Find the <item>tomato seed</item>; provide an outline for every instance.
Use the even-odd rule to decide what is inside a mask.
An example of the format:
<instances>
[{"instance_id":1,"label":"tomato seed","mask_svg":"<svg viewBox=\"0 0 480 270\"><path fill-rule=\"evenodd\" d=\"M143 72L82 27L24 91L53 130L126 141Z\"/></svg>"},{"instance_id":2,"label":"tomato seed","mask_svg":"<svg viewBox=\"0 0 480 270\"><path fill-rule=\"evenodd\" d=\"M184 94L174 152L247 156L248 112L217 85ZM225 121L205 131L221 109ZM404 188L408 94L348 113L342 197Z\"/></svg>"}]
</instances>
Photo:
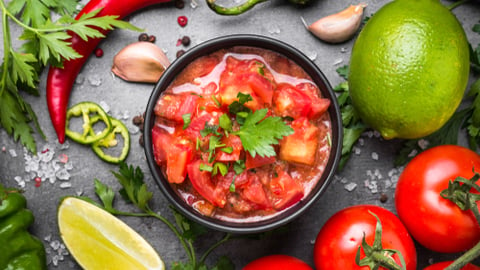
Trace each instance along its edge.
<instances>
[{"instance_id":1,"label":"tomato seed","mask_svg":"<svg viewBox=\"0 0 480 270\"><path fill-rule=\"evenodd\" d=\"M185 27L187 25L188 21L187 17L185 16L179 16L177 19L178 24L182 27Z\"/></svg>"}]
</instances>

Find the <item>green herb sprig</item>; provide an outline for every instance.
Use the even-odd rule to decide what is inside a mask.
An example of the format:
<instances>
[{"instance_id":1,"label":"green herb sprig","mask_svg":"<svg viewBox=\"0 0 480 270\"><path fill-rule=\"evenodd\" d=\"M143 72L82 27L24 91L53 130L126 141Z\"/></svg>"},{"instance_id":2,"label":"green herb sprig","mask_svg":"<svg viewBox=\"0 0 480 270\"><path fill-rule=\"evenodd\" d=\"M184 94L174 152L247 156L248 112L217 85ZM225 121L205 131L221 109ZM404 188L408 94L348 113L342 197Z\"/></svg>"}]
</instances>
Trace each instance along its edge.
<instances>
[{"instance_id":1,"label":"green herb sprig","mask_svg":"<svg viewBox=\"0 0 480 270\"><path fill-rule=\"evenodd\" d=\"M45 140L45 136L40 126L36 115L31 106L23 99L20 90L32 95L39 96L38 85L40 72L48 65L61 66L63 60L69 60L81 57L70 45L71 33L75 33L84 40L105 37L101 30L110 30L114 27L139 31L142 30L124 21L117 20L118 16L109 16L95 17L100 10L82 15L78 20L74 20L74 14L77 10L78 1L72 0L15 0L9 1L7 6L4 0L0 0L0 5L3 39L3 61L0 67L0 114L0 125L15 141L19 141L32 153L36 154L36 143L33 134L35 129ZM23 42L18 49L13 47L11 26L10 22L24 30L17 39ZM51 15L52 11L60 16L54 22Z\"/></svg>"},{"instance_id":2,"label":"green herb sprig","mask_svg":"<svg viewBox=\"0 0 480 270\"><path fill-rule=\"evenodd\" d=\"M204 254L198 259L194 245L195 240L208 232L206 228L186 218L173 208L171 208L175 219L175 224L171 222L166 218L151 209L149 203L152 197L153 193L148 190L144 180L144 175L140 167L135 167L122 163L119 168L118 172L112 172L122 187L119 191L119 193L125 201L133 204L140 212L127 212L117 209L113 206L115 198L115 193L112 188L104 184L99 179L94 179L95 187L95 192L101 201L101 205L97 203L88 197L78 197L84 200L94 204L114 215L122 216L145 217L152 217L157 219L164 223L177 237L180 241L188 257L189 262L173 262L170 269L175 270L234 270L234 265L226 256L221 256L212 268L208 268L205 262L210 253L216 248L232 238L231 234L226 233L223 237L206 250Z\"/></svg>"}]
</instances>

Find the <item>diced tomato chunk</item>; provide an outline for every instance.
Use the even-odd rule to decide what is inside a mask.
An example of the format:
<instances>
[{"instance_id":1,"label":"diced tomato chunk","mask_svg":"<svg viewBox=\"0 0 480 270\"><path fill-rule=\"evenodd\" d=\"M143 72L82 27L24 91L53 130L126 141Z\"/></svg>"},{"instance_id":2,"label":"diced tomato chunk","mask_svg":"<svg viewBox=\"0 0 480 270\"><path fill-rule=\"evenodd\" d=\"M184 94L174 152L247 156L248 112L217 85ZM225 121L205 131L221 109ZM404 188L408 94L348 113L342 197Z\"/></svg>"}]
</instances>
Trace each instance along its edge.
<instances>
[{"instance_id":1,"label":"diced tomato chunk","mask_svg":"<svg viewBox=\"0 0 480 270\"><path fill-rule=\"evenodd\" d=\"M171 134L165 130L155 125L152 130L152 137L155 159L158 165L166 164L166 168L167 180L172 183L182 183L185 179L187 171L186 170L187 165L191 160L194 150L194 145L189 139L182 136Z\"/></svg>"},{"instance_id":2,"label":"diced tomato chunk","mask_svg":"<svg viewBox=\"0 0 480 270\"><path fill-rule=\"evenodd\" d=\"M225 144L225 146L218 149L217 151L216 160L226 162L231 161L235 161L240 160L243 148L242 143L239 137L235 135L229 134L228 136L224 136L221 141L222 144ZM222 150L224 148L228 148L232 150L232 152L228 153Z\"/></svg>"},{"instance_id":3,"label":"diced tomato chunk","mask_svg":"<svg viewBox=\"0 0 480 270\"><path fill-rule=\"evenodd\" d=\"M170 146L167 155L167 170L166 168L167 180L171 183L176 183L178 184L184 182L187 172L187 164L191 161L193 153L193 145L188 143L184 144L174 144Z\"/></svg>"},{"instance_id":4,"label":"diced tomato chunk","mask_svg":"<svg viewBox=\"0 0 480 270\"><path fill-rule=\"evenodd\" d=\"M281 210L286 208L294 204L302 199L304 194L304 191L302 186L286 172L282 170L277 170L276 177L273 177L270 183L270 189L274 197L273 207L277 210Z\"/></svg>"},{"instance_id":5,"label":"diced tomato chunk","mask_svg":"<svg viewBox=\"0 0 480 270\"><path fill-rule=\"evenodd\" d=\"M268 156L263 157L259 155L257 155L254 157L251 156L249 152L247 152L246 155L245 165L247 170L254 168L257 168L266 165L274 163L276 160L276 156L266 157Z\"/></svg>"},{"instance_id":6,"label":"diced tomato chunk","mask_svg":"<svg viewBox=\"0 0 480 270\"><path fill-rule=\"evenodd\" d=\"M252 73L248 73L244 74L241 78L238 78L248 84L255 93L258 96L262 99L263 103L270 105L272 104L272 101L274 90L272 82L257 72L250 72Z\"/></svg>"},{"instance_id":7,"label":"diced tomato chunk","mask_svg":"<svg viewBox=\"0 0 480 270\"><path fill-rule=\"evenodd\" d=\"M257 176L253 173L248 173L248 179L249 179L248 183L241 191L241 196L250 202L254 204L256 209L268 209L272 207L270 202L266 194L262 184Z\"/></svg>"},{"instance_id":8,"label":"diced tomato chunk","mask_svg":"<svg viewBox=\"0 0 480 270\"><path fill-rule=\"evenodd\" d=\"M152 138L153 150L156 163L160 165L165 162L166 162L167 158L167 154L166 147L167 147L172 144L173 138L174 137L165 130L155 125L152 129Z\"/></svg>"},{"instance_id":9,"label":"diced tomato chunk","mask_svg":"<svg viewBox=\"0 0 480 270\"><path fill-rule=\"evenodd\" d=\"M261 108L261 103L258 96L254 93L251 87L247 84L237 84L239 85L230 84L220 88L219 94L220 100L219 100L222 105L227 106L234 102L239 100L238 95L240 93L251 96L252 100L245 103L244 106L254 111Z\"/></svg>"},{"instance_id":10,"label":"diced tomato chunk","mask_svg":"<svg viewBox=\"0 0 480 270\"><path fill-rule=\"evenodd\" d=\"M312 165L315 163L316 153L318 142L319 128L309 122L307 118L303 117L292 122L291 126L295 132L288 136L283 138L280 142L280 150L279 155L280 159L289 162L294 162L308 165Z\"/></svg>"},{"instance_id":11,"label":"diced tomato chunk","mask_svg":"<svg viewBox=\"0 0 480 270\"><path fill-rule=\"evenodd\" d=\"M278 86L273 98L274 108L274 112L278 115L286 117L287 116L291 117L295 119L308 116L311 110L311 100L309 96L298 90L294 86L287 84L282 84Z\"/></svg>"},{"instance_id":12,"label":"diced tomato chunk","mask_svg":"<svg viewBox=\"0 0 480 270\"><path fill-rule=\"evenodd\" d=\"M183 115L188 114L193 115L196 109L196 102L199 96L189 93L183 93L181 94L166 94L161 97L158 101L154 109L154 113L158 116L164 118L181 123L183 123Z\"/></svg>"},{"instance_id":13,"label":"diced tomato chunk","mask_svg":"<svg viewBox=\"0 0 480 270\"><path fill-rule=\"evenodd\" d=\"M215 206L223 207L226 203L226 194L222 195L216 187L212 180L211 173L207 171L200 171L200 165L206 163L201 160L196 160L187 165L187 173L192 185L198 193Z\"/></svg>"},{"instance_id":14,"label":"diced tomato chunk","mask_svg":"<svg viewBox=\"0 0 480 270\"><path fill-rule=\"evenodd\" d=\"M200 131L204 129L206 124L211 125L218 125L219 121L218 119L222 113L217 111L211 111L213 112L205 111L200 111L196 116L192 118L190 123L186 129L184 130L185 134L189 136L192 140L196 140L196 139L201 137Z\"/></svg>"},{"instance_id":15,"label":"diced tomato chunk","mask_svg":"<svg viewBox=\"0 0 480 270\"><path fill-rule=\"evenodd\" d=\"M323 98L322 99L321 94L317 86L314 85L310 83L302 83L298 85L297 84L297 89L304 92L304 93L310 97L311 101L311 110L307 117L310 119L316 119L318 118L325 113L330 105L331 101L329 99Z\"/></svg>"}]
</instances>

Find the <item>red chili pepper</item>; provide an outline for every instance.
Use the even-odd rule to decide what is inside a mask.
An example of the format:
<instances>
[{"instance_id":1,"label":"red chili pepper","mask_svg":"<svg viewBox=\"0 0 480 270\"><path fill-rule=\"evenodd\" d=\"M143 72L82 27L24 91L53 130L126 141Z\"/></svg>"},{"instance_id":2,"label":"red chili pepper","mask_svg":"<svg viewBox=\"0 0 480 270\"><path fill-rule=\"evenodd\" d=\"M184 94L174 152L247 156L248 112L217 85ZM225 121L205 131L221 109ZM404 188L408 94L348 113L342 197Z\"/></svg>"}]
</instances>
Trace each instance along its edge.
<instances>
[{"instance_id":1,"label":"red chili pepper","mask_svg":"<svg viewBox=\"0 0 480 270\"><path fill-rule=\"evenodd\" d=\"M71 90L78 74L86 61L100 42L101 38L90 39L87 41L82 40L78 35L71 33L71 47L84 57L63 62L63 68L51 67L48 74L46 90L47 105L49 110L51 120L58 137L59 142L62 143L65 141L65 131L66 113ZM172 1L170 0L90 0L75 18L78 18L84 14L103 8L96 16L117 15L120 19L138 10L146 7L152 5ZM102 31L106 35L109 31Z\"/></svg>"}]
</instances>

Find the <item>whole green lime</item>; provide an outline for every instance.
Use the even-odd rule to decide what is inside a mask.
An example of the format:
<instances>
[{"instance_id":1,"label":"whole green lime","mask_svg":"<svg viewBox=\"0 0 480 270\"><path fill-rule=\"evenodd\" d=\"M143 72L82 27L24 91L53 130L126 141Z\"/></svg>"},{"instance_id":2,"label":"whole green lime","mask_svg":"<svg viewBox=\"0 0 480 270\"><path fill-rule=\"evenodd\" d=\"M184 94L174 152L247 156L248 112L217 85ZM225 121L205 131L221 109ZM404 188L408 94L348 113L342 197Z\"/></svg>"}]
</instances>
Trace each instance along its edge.
<instances>
[{"instance_id":1,"label":"whole green lime","mask_svg":"<svg viewBox=\"0 0 480 270\"><path fill-rule=\"evenodd\" d=\"M385 139L397 138L412 139L426 136L441 128L457 109L463 97L469 79L469 55L468 42L463 28L455 16L437 0L396 0L385 5L373 15L363 28L354 44L350 62L349 89L353 104L364 122L381 133Z\"/></svg>"}]
</instances>

